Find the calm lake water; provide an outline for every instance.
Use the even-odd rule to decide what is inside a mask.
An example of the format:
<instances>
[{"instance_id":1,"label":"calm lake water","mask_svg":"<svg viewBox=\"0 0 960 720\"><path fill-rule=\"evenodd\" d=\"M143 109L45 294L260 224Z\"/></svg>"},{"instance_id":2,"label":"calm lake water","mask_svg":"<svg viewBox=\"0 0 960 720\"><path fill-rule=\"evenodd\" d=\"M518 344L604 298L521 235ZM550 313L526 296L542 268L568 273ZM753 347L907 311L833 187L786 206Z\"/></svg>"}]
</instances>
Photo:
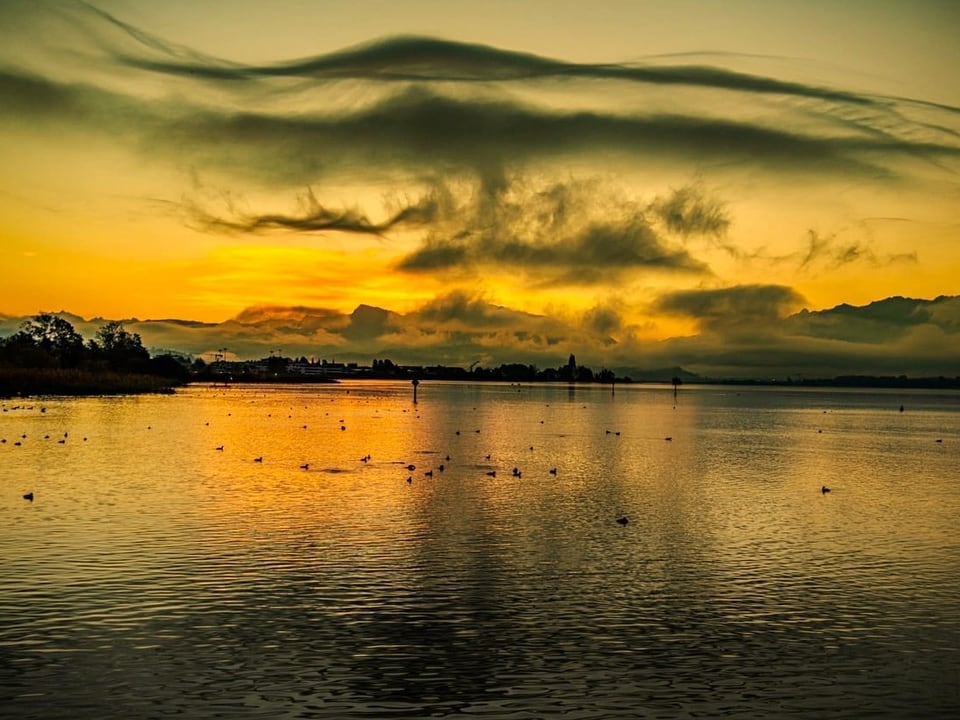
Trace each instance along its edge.
<instances>
[{"instance_id":1,"label":"calm lake water","mask_svg":"<svg viewBox=\"0 0 960 720\"><path fill-rule=\"evenodd\" d=\"M13 718L206 717L318 718L473 717L522 719L641 717L956 718L960 709L960 393L681 387L625 387L422 383L415 407L409 383L346 382L321 386L191 386L171 396L4 401L0 422L0 664L0 715Z\"/></svg>"}]
</instances>

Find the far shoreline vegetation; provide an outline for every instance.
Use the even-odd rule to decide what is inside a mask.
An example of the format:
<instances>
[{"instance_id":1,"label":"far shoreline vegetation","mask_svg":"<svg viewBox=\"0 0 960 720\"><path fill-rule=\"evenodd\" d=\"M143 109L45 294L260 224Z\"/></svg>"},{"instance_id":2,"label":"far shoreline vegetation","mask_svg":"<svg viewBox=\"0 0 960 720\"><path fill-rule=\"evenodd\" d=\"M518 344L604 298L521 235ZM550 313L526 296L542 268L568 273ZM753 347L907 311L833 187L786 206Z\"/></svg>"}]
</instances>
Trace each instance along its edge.
<instances>
[{"instance_id":1,"label":"far shoreline vegetation","mask_svg":"<svg viewBox=\"0 0 960 720\"><path fill-rule=\"evenodd\" d=\"M672 384L675 389L684 384L816 388L960 389L960 377L928 377L847 375L825 378L748 379L703 377L677 367L641 372L637 378L619 377L606 368L596 372L577 363L572 353L564 366L543 369L519 363L507 363L488 369L475 363L468 368L453 366L401 366L388 359L373 359L371 366L291 358L275 355L258 360L229 361L219 355L211 364L182 353L167 352L151 356L136 333L127 332L120 322L107 321L87 343L68 321L54 314L42 313L24 322L18 332L0 340L0 398L35 396L85 396L175 392L175 388L194 382L233 384L256 383L331 383L343 379L433 380L471 382L606 384Z\"/></svg>"},{"instance_id":2,"label":"far shoreline vegetation","mask_svg":"<svg viewBox=\"0 0 960 720\"><path fill-rule=\"evenodd\" d=\"M190 381L190 371L183 358L168 354L152 355L143 347L139 334L127 332L120 322L107 322L96 332L96 337L86 342L68 321L50 313L41 313L24 322L18 332L0 340L0 397L48 395L104 395L173 392L174 388Z\"/></svg>"}]
</instances>

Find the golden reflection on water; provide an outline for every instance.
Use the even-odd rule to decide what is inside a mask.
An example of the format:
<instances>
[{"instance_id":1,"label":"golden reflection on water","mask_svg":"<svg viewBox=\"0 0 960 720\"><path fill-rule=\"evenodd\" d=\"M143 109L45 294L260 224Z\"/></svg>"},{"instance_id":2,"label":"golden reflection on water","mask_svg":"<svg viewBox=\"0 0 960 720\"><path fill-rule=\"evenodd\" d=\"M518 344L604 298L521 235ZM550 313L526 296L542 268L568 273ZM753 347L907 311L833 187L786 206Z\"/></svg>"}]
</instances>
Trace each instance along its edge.
<instances>
[{"instance_id":1,"label":"golden reflection on water","mask_svg":"<svg viewBox=\"0 0 960 720\"><path fill-rule=\"evenodd\" d=\"M548 692L569 714L588 712L583 699L616 715L642 705L669 715L678 702L708 715L725 706L744 713L819 716L834 707L897 718L914 706L946 718L960 705L954 663L960 640L960 542L954 529L960 506L956 467L960 420L956 397L910 396L911 412L897 413L900 397L702 388L635 388L422 384L416 406L408 383L351 383L326 386L189 387L174 396L53 400L0 415L1 558L7 571L0 581L0 649L23 669L20 676L1 676L21 717L31 717L21 674L43 689L40 717L59 706L65 718L91 702L66 667L44 657L85 651L75 667L113 687L131 688L120 704L135 715L150 700L195 714L200 706L184 678L191 673L224 702L238 685L250 693L267 683L276 693L260 699L267 714L286 713L300 692L317 718L376 713L388 704L414 716L454 712L452 702L497 716L543 714ZM152 648L143 677L164 677L163 688L128 674L139 648Z\"/></svg>"}]
</instances>

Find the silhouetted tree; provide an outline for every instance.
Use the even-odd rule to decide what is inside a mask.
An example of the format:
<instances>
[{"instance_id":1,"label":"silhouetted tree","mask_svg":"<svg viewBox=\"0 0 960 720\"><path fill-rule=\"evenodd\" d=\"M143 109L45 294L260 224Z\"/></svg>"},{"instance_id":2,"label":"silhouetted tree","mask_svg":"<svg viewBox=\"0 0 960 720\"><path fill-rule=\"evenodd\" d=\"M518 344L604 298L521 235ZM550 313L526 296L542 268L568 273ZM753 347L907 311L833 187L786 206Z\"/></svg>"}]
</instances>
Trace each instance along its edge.
<instances>
[{"instance_id":1,"label":"silhouetted tree","mask_svg":"<svg viewBox=\"0 0 960 720\"><path fill-rule=\"evenodd\" d=\"M143 347L139 334L128 332L120 321L111 321L106 323L97 331L95 340L90 341L90 349L94 356L106 364L110 369L120 372L147 372L150 359L148 351Z\"/></svg>"},{"instance_id":2,"label":"silhouetted tree","mask_svg":"<svg viewBox=\"0 0 960 720\"><path fill-rule=\"evenodd\" d=\"M188 380L190 375L188 367L179 359L175 355L167 353L149 359L146 369L150 374L172 379L183 381Z\"/></svg>"},{"instance_id":3,"label":"silhouetted tree","mask_svg":"<svg viewBox=\"0 0 960 720\"><path fill-rule=\"evenodd\" d=\"M41 351L34 354L37 360L42 360L45 355L47 361L38 363L41 367L57 366L66 368L75 367L80 364L84 353L83 338L67 320L49 313L41 313L23 322L20 331L11 339L23 354L30 354L31 349Z\"/></svg>"}]
</instances>

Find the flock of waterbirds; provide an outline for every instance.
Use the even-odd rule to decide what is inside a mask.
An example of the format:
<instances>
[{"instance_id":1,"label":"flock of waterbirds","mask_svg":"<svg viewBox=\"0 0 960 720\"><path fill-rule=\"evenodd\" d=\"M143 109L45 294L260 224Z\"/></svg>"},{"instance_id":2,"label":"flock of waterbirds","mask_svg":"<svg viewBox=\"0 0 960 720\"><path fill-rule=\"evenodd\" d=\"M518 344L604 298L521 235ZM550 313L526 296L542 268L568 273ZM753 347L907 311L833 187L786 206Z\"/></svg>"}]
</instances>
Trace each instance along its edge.
<instances>
[{"instance_id":1,"label":"flock of waterbirds","mask_svg":"<svg viewBox=\"0 0 960 720\"><path fill-rule=\"evenodd\" d=\"M445 462L421 472L424 479L434 478L435 472L443 474L452 458L446 453ZM12 406L2 405L2 413L19 410L32 411L36 409L36 405L18 405ZM405 480L406 484L412 485L417 467L414 463L407 463L403 466L409 473ZM11 444L19 448L29 438L25 431ZM511 477L518 479L523 478L523 473L518 466L514 466L510 473ZM616 518L616 523L622 526L629 524L629 519L625 514ZM32 490L22 494L23 499L32 503L36 497ZM61 445L66 444L70 436L68 431L55 441ZM621 430L605 429L605 435L621 436ZM485 475L490 478L497 478L497 469L485 470ZM341 418L337 421L341 432L347 431L345 419ZM264 455L259 455L251 459L253 463L264 464ZM368 453L359 459L361 463L369 463L372 459L372 455ZM831 488L822 484L819 492L823 495L832 492ZM299 465L300 470L309 471L311 467L309 461ZM550 476L557 477L558 467L552 467L547 471ZM214 446L215 452L225 452L225 444ZM487 465L491 462L493 454L487 453L483 459ZM0 446L9 443L6 437L0 437ZM43 440L52 440L50 433L44 433ZM667 442L673 442L673 436L667 436L662 439ZM41 406L39 410L41 414L46 413L46 407ZM942 438L936 438L935 443L943 443ZM460 436L462 431L456 430L455 435ZM473 432L478 434L482 431L476 428ZM82 437L82 442L87 442L88 437ZM899 412L904 412L904 408L901 404ZM528 450L533 451L535 447L531 445ZM308 425L302 425L302 429L307 429ZM822 429L818 429L817 433L823 433ZM209 421L204 424L209 426Z\"/></svg>"},{"instance_id":2,"label":"flock of waterbirds","mask_svg":"<svg viewBox=\"0 0 960 720\"><path fill-rule=\"evenodd\" d=\"M451 461L451 456L446 454L442 463L421 471L423 479L429 479L444 473ZM407 472L406 483L410 486L414 481L414 473L417 469L416 464L407 462L402 464ZM2 406L2 412L23 410L28 411L36 410L34 405L17 405L12 407ZM518 479L523 478L523 473L518 466L514 466L510 472L511 477ZM486 467L492 462L492 453L487 453L478 465ZM36 494L32 490L23 494L23 499L33 503ZM28 437L27 433L23 433L13 444L19 448ZM374 457L368 453L359 458L359 462L365 464L370 463ZM337 420L340 432L348 431L344 417ZM250 460L256 464L264 464L265 460L264 455L257 455ZM555 465L547 470L548 476L557 477L559 469ZM497 478L497 469L486 470L485 477ZM308 461L298 465L300 470L310 471L311 465ZM225 443L214 447L215 452L222 453L226 451ZM628 522L626 516L617 517L616 522L624 526ZM66 431L57 443L65 444L70 434ZM620 431L606 430L606 434L620 436ZM0 444L7 444L7 438L0 438ZM40 407L40 413L46 413L46 407ZM478 434L482 433L479 428L472 431ZM45 434L43 439L50 439L49 434ZM534 452L534 446L530 445L529 450ZM207 421L203 424L208 427L211 423ZM462 432L458 430L454 433L459 436ZM307 429L308 425L302 425L301 429ZM82 437L83 442L87 442L87 437ZM266 417L272 417L272 413L268 413ZM151 425L146 429L152 429ZM668 441L673 439L668 437Z\"/></svg>"}]
</instances>

